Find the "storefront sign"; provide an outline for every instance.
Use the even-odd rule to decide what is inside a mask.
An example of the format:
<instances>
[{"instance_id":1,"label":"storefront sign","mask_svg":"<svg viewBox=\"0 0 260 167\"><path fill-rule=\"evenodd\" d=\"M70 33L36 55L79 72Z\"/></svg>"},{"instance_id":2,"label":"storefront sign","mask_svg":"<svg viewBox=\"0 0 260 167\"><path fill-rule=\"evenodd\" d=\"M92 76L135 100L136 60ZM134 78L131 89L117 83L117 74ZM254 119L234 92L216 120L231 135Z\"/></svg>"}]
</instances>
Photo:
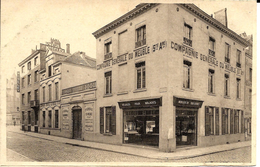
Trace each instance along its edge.
<instances>
[{"instance_id":1,"label":"storefront sign","mask_svg":"<svg viewBox=\"0 0 260 167\"><path fill-rule=\"evenodd\" d=\"M140 107L149 107L158 106L162 106L162 98L156 98L158 99L153 99L143 100L135 101L121 102L117 102L119 103L119 107L121 108L125 108Z\"/></svg>"},{"instance_id":2,"label":"storefront sign","mask_svg":"<svg viewBox=\"0 0 260 167\"><path fill-rule=\"evenodd\" d=\"M173 97L173 105L176 106L181 107L185 107L200 108L202 105L203 101L194 100L188 99L183 98Z\"/></svg>"}]
</instances>

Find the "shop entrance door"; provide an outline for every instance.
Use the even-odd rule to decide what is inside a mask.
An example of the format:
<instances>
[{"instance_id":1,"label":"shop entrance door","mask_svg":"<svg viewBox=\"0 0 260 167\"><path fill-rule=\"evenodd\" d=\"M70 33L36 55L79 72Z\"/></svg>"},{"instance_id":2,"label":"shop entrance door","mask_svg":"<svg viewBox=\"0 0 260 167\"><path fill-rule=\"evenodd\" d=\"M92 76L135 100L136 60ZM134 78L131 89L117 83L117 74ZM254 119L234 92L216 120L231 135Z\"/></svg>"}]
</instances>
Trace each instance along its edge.
<instances>
[{"instance_id":1,"label":"shop entrance door","mask_svg":"<svg viewBox=\"0 0 260 167\"><path fill-rule=\"evenodd\" d=\"M82 125L81 126L82 122L82 110L80 109L73 109L72 111L73 119L72 117L73 121L73 138L76 139L81 139L81 133L82 129L81 131Z\"/></svg>"},{"instance_id":2,"label":"shop entrance door","mask_svg":"<svg viewBox=\"0 0 260 167\"><path fill-rule=\"evenodd\" d=\"M178 110L177 108L176 115L176 145L179 146L196 146L197 144L197 111L195 110Z\"/></svg>"}]
</instances>

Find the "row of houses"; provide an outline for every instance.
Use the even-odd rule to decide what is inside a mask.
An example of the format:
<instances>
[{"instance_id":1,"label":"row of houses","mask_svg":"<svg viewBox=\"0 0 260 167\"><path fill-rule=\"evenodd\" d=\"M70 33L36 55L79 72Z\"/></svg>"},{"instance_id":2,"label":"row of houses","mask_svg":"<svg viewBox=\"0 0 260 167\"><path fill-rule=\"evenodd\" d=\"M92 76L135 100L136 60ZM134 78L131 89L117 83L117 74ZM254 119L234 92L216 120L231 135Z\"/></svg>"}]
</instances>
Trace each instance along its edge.
<instances>
[{"instance_id":1,"label":"row of houses","mask_svg":"<svg viewBox=\"0 0 260 167\"><path fill-rule=\"evenodd\" d=\"M250 49L252 45L245 34L239 35L228 28L225 19L222 23L217 12L214 19L193 4L164 4L144 3L96 31L93 34L96 39L96 59L91 58L83 52L70 53L70 45L66 44L66 50L61 48L60 42L55 39L43 44L19 64L21 68L21 92L21 129L45 134L77 139L115 144L141 145L157 148L161 151L174 151L177 147L192 146L207 146L241 141L245 140L244 132L250 130L252 79L252 53Z\"/></svg>"}]
</instances>

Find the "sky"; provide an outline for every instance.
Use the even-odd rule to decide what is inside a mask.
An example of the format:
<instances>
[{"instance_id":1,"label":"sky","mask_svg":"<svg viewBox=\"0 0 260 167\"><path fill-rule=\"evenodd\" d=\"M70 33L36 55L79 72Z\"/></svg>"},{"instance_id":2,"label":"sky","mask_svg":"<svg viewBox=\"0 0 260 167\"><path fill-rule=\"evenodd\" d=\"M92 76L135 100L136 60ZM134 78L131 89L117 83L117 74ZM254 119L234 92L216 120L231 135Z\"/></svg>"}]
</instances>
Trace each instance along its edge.
<instances>
[{"instance_id":1,"label":"sky","mask_svg":"<svg viewBox=\"0 0 260 167\"><path fill-rule=\"evenodd\" d=\"M107 24L131 10L140 3L148 2L149 1L135 0L54 0L28 0L24 1L20 0L1 0L1 63L2 67L1 72L9 78L14 72L20 70L17 64L30 55L32 49L39 48L39 44L49 42L51 38L54 38L60 40L62 48L66 49L66 44L69 42L71 53L82 51L91 57L96 58L96 40L92 33ZM227 7L228 27L239 34L245 32L248 34L253 34L256 30L256 3L250 0L246 2L242 1L207 1L185 1L190 3L192 2L204 11L210 15L219 10ZM172 3L181 1L174 1L166 0L162 1L158 0L155 2L163 2Z\"/></svg>"}]
</instances>

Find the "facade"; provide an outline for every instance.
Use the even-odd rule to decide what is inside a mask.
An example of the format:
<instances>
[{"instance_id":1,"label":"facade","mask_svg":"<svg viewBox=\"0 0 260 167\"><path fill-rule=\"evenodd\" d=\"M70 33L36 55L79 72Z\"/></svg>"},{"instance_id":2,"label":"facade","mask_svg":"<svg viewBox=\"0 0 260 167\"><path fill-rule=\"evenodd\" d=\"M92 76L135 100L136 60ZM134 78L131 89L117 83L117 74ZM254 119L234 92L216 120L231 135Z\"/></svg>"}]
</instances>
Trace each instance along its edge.
<instances>
[{"instance_id":1,"label":"facade","mask_svg":"<svg viewBox=\"0 0 260 167\"><path fill-rule=\"evenodd\" d=\"M244 137L245 92L243 91L245 86L245 49L249 43L227 27L192 4L139 4L136 8L93 33L96 39L97 74L96 111L93 118L94 130L88 137L95 141L116 144L131 144L156 147L161 151L174 151L177 147L192 146L207 146L242 141Z\"/></svg>"},{"instance_id":2,"label":"facade","mask_svg":"<svg viewBox=\"0 0 260 167\"><path fill-rule=\"evenodd\" d=\"M66 137L71 138L76 136L71 136L72 132L72 128L69 128L68 122L71 122L66 118L71 119L73 118L69 116L67 112L72 113L71 108L74 112L73 106L66 111L60 110L71 106L68 104L75 104L76 107L78 107L78 101L75 102L75 97L77 100L79 95L75 96L75 92L79 93L78 92L82 86L76 87L75 89L70 87L72 87L84 84L95 80L96 76L96 63L95 59L89 57L83 52L77 52L71 55L61 50L55 51L52 50L46 53L45 58L46 63L44 69L40 71L40 87L39 87L41 96L40 97L40 112L39 116L40 124L40 133L46 134ZM83 93L83 100L90 100ZM73 89L73 92L66 92L66 89ZM77 115L82 110L77 109ZM77 129L78 134L80 129ZM79 115L78 115L77 119L79 119ZM65 90L66 93L64 93L64 88ZM83 119L83 116L80 117ZM67 46L67 50L69 50Z\"/></svg>"},{"instance_id":3,"label":"facade","mask_svg":"<svg viewBox=\"0 0 260 167\"><path fill-rule=\"evenodd\" d=\"M20 123L20 116L19 109L20 105L19 94L17 91L17 77L14 73L10 79L7 79L6 88L6 101L7 99L6 108L6 113L7 115L6 120L6 124L9 125L19 125Z\"/></svg>"}]
</instances>

